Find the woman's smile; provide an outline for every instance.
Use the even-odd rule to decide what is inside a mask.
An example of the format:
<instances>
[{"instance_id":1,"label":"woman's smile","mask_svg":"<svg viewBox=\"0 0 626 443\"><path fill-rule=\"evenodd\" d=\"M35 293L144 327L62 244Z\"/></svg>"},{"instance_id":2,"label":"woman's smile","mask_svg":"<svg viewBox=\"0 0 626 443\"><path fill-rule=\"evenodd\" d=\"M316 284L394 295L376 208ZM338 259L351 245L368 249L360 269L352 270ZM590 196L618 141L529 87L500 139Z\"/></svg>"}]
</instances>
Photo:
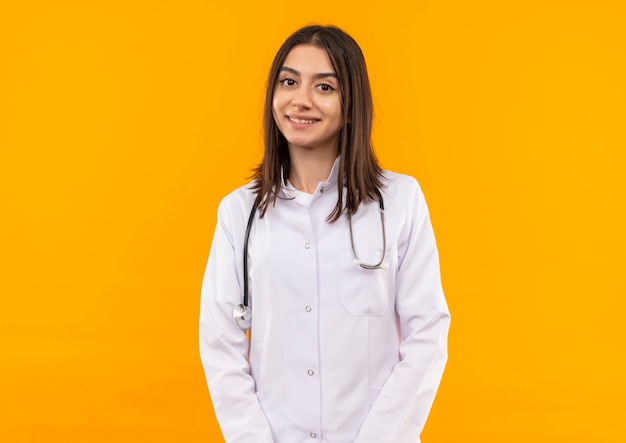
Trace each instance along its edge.
<instances>
[{"instance_id":1,"label":"woman's smile","mask_svg":"<svg viewBox=\"0 0 626 443\"><path fill-rule=\"evenodd\" d=\"M319 121L320 120L314 119L304 119L288 116L286 117L292 122L298 124L303 124L307 125L315 123Z\"/></svg>"}]
</instances>

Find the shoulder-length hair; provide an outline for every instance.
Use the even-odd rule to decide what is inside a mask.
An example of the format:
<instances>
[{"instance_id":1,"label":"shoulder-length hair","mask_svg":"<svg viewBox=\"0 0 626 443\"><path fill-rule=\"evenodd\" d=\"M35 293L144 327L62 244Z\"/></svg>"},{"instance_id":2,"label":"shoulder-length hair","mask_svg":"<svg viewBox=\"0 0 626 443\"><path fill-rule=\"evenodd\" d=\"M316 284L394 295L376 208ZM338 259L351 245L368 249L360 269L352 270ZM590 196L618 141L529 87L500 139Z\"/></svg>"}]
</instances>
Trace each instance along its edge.
<instances>
[{"instance_id":1,"label":"shoulder-length hair","mask_svg":"<svg viewBox=\"0 0 626 443\"><path fill-rule=\"evenodd\" d=\"M338 200L333 210L328 217L328 221L333 222L339 219L345 209L349 216L355 214L361 202L376 199L378 190L382 183L382 172L374 153L371 140L373 109L371 92L365 60L360 48L354 39L337 27L313 25L305 27L292 34L283 44L274 58L268 78L264 109L264 131L265 147L264 158L255 170L252 178L256 180L252 188L256 191L255 205L263 218L270 204L274 206L282 183L282 177L288 177L290 172L290 160L287 141L278 128L273 116L272 107L273 98L280 70L290 51L298 45L311 45L324 49L328 55L340 84L342 107L342 125L340 130L338 151L340 156L338 175ZM346 186L345 203L343 190Z\"/></svg>"}]
</instances>

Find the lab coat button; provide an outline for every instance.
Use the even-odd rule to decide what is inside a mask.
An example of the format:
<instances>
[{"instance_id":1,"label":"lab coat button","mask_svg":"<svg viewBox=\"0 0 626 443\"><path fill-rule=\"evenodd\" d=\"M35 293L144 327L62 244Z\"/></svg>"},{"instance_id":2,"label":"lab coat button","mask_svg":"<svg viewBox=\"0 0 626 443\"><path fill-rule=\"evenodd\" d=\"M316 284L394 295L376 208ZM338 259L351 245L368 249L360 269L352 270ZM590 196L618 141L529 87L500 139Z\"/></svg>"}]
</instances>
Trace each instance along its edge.
<instances>
[{"instance_id":1,"label":"lab coat button","mask_svg":"<svg viewBox=\"0 0 626 443\"><path fill-rule=\"evenodd\" d=\"M307 372L309 376L313 376L315 372L313 371L315 370L309 369Z\"/></svg>"},{"instance_id":2,"label":"lab coat button","mask_svg":"<svg viewBox=\"0 0 626 443\"><path fill-rule=\"evenodd\" d=\"M305 308L306 312L311 312L312 308L310 306L306 306Z\"/></svg>"},{"instance_id":3,"label":"lab coat button","mask_svg":"<svg viewBox=\"0 0 626 443\"><path fill-rule=\"evenodd\" d=\"M317 436L318 435L314 432L311 432L310 435L311 438L316 438Z\"/></svg>"},{"instance_id":4,"label":"lab coat button","mask_svg":"<svg viewBox=\"0 0 626 443\"><path fill-rule=\"evenodd\" d=\"M306 249L310 249L311 245L311 244L307 242L307 244L306 242L304 246L305 248Z\"/></svg>"}]
</instances>

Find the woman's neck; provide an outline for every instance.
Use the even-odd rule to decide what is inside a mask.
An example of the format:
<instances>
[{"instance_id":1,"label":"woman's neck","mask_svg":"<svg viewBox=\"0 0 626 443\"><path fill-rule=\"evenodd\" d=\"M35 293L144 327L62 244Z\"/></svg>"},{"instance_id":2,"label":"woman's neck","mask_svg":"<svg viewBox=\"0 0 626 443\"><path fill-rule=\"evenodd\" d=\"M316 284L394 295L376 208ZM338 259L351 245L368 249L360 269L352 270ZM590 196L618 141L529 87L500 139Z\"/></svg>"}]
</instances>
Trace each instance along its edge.
<instances>
[{"instance_id":1,"label":"woman's neck","mask_svg":"<svg viewBox=\"0 0 626 443\"><path fill-rule=\"evenodd\" d=\"M306 151L299 149L290 149L290 173L288 178L291 184L297 189L310 194L314 193L319 183L327 180L334 163L338 155L338 151L322 150L316 150Z\"/></svg>"}]
</instances>

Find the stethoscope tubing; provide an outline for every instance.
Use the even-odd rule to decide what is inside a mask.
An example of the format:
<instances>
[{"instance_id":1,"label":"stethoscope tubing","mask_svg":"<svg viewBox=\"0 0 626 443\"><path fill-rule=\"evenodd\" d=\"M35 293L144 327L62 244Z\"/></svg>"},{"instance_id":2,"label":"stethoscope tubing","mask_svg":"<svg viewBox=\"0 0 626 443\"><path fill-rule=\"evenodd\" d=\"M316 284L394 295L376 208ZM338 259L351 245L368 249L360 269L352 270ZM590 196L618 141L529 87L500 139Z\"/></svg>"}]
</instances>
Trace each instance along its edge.
<instances>
[{"instance_id":1,"label":"stethoscope tubing","mask_svg":"<svg viewBox=\"0 0 626 443\"><path fill-rule=\"evenodd\" d=\"M351 217L352 216L348 215L349 228L351 244L352 249L355 261L358 265L364 269L370 270L381 269L385 258L386 248L386 236L384 218L384 205L383 198L379 190L376 188L375 190L377 194L379 202L379 209L381 218L382 232L383 245L382 254L381 258L378 263L374 264L368 264L364 263L359 260L354 241Z\"/></svg>"},{"instance_id":2,"label":"stethoscope tubing","mask_svg":"<svg viewBox=\"0 0 626 443\"><path fill-rule=\"evenodd\" d=\"M256 212L256 207L257 206L253 205L249 217L247 224L245 235L243 251L243 270L244 286L243 305L247 307L248 305L248 295L249 291L248 286L248 247L251 228L253 223Z\"/></svg>"},{"instance_id":3,"label":"stethoscope tubing","mask_svg":"<svg viewBox=\"0 0 626 443\"><path fill-rule=\"evenodd\" d=\"M256 205L253 205L248 220L244 237L243 254L243 303L236 305L233 311L233 318L236 324L243 329L248 329L251 324L251 317L252 313L249 305L248 258L248 247L251 228L257 211ZM356 265L357 264L364 269L370 270L381 269L384 267L384 263L386 248L386 236L384 218L384 204L381 192L377 189L375 189L379 202L379 209L381 218L383 245L383 250L381 258L379 262L375 264L370 264L362 263L358 258L354 241L351 217L348 214L348 220L351 244Z\"/></svg>"}]
</instances>

